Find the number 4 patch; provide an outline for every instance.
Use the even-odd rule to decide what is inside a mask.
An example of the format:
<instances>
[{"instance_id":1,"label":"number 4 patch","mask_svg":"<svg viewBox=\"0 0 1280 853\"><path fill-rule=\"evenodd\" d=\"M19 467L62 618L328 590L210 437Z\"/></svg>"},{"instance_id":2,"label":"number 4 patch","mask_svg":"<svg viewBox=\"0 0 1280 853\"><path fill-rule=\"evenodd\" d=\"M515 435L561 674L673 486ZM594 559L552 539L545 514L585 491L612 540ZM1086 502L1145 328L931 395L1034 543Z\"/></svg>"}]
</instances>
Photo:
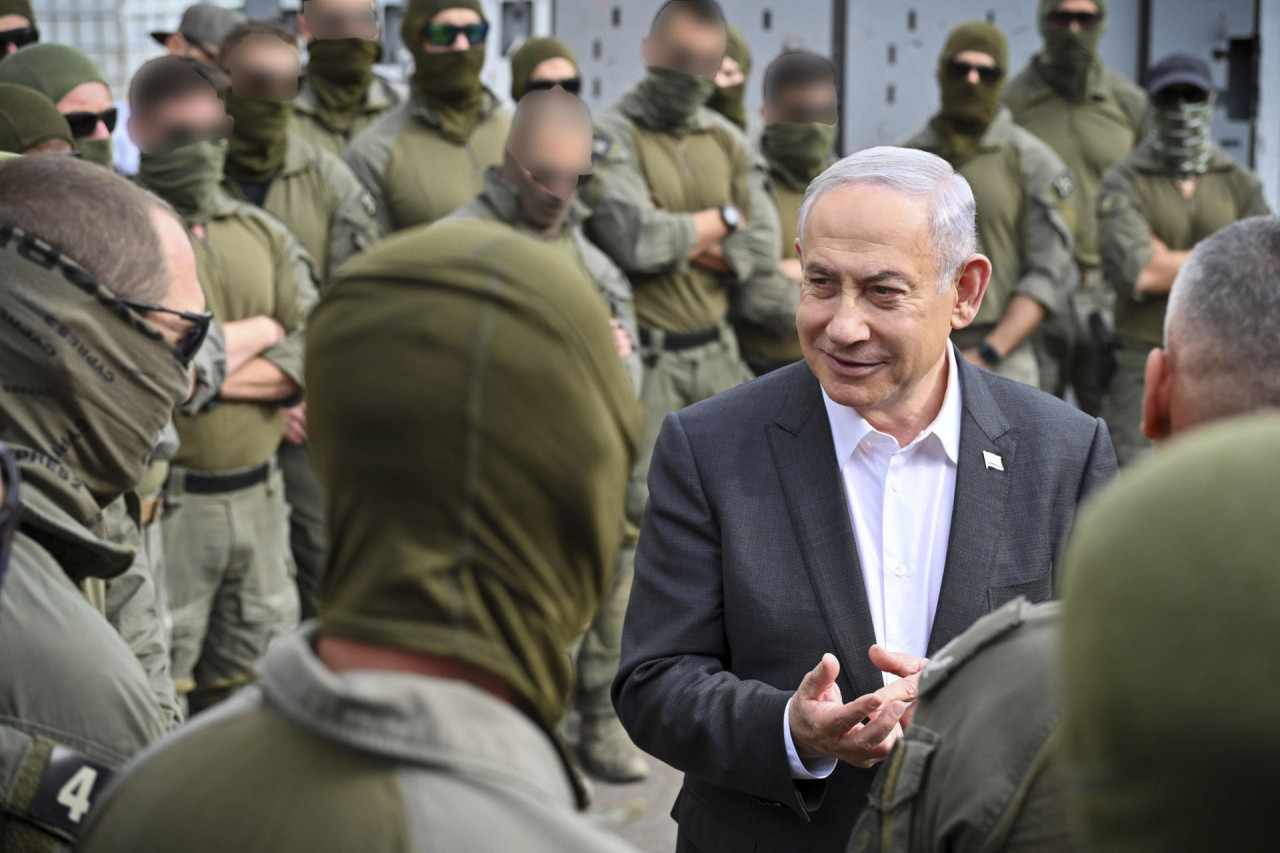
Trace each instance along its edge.
<instances>
[{"instance_id":1,"label":"number 4 patch","mask_svg":"<svg viewBox=\"0 0 1280 853\"><path fill-rule=\"evenodd\" d=\"M112 771L88 760L72 750L54 745L29 810L32 817L73 837L78 834L97 797L112 776Z\"/></svg>"}]
</instances>

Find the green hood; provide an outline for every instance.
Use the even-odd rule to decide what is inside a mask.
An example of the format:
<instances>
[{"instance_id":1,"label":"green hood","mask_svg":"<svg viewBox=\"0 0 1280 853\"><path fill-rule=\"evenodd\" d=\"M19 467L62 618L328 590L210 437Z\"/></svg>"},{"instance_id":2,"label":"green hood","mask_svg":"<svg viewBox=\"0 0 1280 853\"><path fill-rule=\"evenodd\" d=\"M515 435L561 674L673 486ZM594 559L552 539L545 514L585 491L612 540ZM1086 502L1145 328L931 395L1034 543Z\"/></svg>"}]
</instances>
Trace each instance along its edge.
<instances>
[{"instance_id":1,"label":"green hood","mask_svg":"<svg viewBox=\"0 0 1280 853\"><path fill-rule=\"evenodd\" d=\"M747 126L747 115L745 101L747 79L735 86L716 89L706 104L711 109L723 115L741 129L745 130ZM726 51L726 55L738 63L741 68L745 79L749 77L752 66L752 57L745 36L735 27L729 25Z\"/></svg>"},{"instance_id":2,"label":"green hood","mask_svg":"<svg viewBox=\"0 0 1280 853\"><path fill-rule=\"evenodd\" d=\"M570 47L560 40L553 38L536 38L526 41L511 57L512 85L511 91L512 99L518 102L525 93L530 76L537 66L548 59L565 58L577 66L576 56Z\"/></svg>"},{"instance_id":3,"label":"green hood","mask_svg":"<svg viewBox=\"0 0 1280 853\"><path fill-rule=\"evenodd\" d=\"M74 146L69 126L54 104L38 91L18 84L0 83L0 150L20 154L33 147L50 140L61 139Z\"/></svg>"}]
</instances>

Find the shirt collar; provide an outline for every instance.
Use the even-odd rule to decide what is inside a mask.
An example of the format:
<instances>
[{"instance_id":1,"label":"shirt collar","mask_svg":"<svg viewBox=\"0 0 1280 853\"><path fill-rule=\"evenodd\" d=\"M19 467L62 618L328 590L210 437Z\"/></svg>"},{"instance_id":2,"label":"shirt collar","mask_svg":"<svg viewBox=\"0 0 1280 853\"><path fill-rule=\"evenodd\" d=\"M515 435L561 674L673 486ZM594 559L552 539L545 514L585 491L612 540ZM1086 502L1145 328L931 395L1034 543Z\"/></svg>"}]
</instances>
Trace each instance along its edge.
<instances>
[{"instance_id":1,"label":"shirt collar","mask_svg":"<svg viewBox=\"0 0 1280 853\"><path fill-rule=\"evenodd\" d=\"M946 357L948 364L946 392L939 412L931 424L911 443L916 445L930 436L935 436L952 464L956 464L959 454L962 396L954 347L948 344L946 348ZM854 409L834 402L823 389L823 397L832 431L834 447L838 463L842 467L848 462L861 441L876 430Z\"/></svg>"}]
</instances>

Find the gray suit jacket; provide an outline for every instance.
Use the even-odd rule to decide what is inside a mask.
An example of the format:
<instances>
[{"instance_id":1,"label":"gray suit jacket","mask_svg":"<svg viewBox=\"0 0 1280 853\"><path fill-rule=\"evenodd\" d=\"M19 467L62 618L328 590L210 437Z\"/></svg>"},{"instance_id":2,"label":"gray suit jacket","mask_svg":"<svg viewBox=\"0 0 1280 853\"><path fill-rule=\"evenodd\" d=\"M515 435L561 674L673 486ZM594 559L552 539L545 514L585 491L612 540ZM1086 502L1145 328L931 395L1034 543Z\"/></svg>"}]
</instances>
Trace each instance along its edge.
<instances>
[{"instance_id":1,"label":"gray suit jacket","mask_svg":"<svg viewBox=\"0 0 1280 853\"><path fill-rule=\"evenodd\" d=\"M842 763L824 783L791 780L782 731L784 707L804 675L829 651L841 660L839 686L846 701L882 687L883 680L866 655L875 638L844 491L819 383L802 362L667 417L658 441L649 475L650 496L636 557L636 575L624 628L621 666L613 687L614 704L625 727L640 747L687 774L672 814L680 825L680 851L843 851L875 772ZM1105 424L1038 390L969 366L957 353L963 410L954 509L942 589L929 644L930 655L982 616L1018 595L1040 602L1053 595L1053 562L1081 498L1116 472L1116 459ZM1000 455L1004 471L987 469L982 451Z\"/></svg>"}]
</instances>

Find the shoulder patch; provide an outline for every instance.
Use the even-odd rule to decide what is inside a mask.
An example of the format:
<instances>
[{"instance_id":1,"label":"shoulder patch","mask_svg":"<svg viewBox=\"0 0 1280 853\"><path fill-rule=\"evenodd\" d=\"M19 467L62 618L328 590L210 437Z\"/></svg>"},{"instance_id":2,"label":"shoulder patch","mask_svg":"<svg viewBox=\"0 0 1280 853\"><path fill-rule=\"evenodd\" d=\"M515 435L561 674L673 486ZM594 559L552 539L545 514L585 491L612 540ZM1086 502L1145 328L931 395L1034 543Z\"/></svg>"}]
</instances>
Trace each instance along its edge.
<instances>
[{"instance_id":1,"label":"shoulder patch","mask_svg":"<svg viewBox=\"0 0 1280 853\"><path fill-rule=\"evenodd\" d=\"M593 139L592 155L593 163L600 161L607 155L612 147L613 143L612 139L608 136L597 130Z\"/></svg>"},{"instance_id":2,"label":"shoulder patch","mask_svg":"<svg viewBox=\"0 0 1280 853\"><path fill-rule=\"evenodd\" d=\"M74 839L85 822L85 818L96 802L96 798L113 775L112 771L85 758L78 753L59 745L54 745L28 808L31 817L45 826L52 828L65 838Z\"/></svg>"},{"instance_id":3,"label":"shoulder patch","mask_svg":"<svg viewBox=\"0 0 1280 853\"><path fill-rule=\"evenodd\" d=\"M1116 193L1112 192L1103 195L1099 198L1098 205L1099 214L1104 216L1113 213L1122 203L1120 198Z\"/></svg>"},{"instance_id":4,"label":"shoulder patch","mask_svg":"<svg viewBox=\"0 0 1280 853\"><path fill-rule=\"evenodd\" d=\"M1051 182L1051 186L1054 192L1060 200L1065 200L1074 192L1075 186L1074 179L1069 171L1064 170Z\"/></svg>"}]
</instances>

